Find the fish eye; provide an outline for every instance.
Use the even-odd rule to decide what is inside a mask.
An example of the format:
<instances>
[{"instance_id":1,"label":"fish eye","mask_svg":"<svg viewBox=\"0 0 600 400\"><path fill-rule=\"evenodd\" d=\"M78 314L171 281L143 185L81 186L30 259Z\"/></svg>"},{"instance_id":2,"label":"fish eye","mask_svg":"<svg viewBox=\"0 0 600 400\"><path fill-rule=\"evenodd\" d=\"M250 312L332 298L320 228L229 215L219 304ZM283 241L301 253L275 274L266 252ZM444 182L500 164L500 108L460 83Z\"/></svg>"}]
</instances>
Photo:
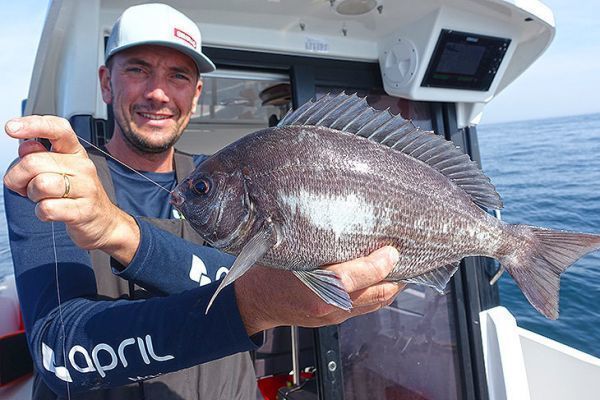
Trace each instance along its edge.
<instances>
[{"instance_id":1,"label":"fish eye","mask_svg":"<svg viewBox=\"0 0 600 400\"><path fill-rule=\"evenodd\" d=\"M195 192L200 195L207 195L210 190L210 186L208 181L204 179L200 179L194 183L192 187Z\"/></svg>"}]
</instances>

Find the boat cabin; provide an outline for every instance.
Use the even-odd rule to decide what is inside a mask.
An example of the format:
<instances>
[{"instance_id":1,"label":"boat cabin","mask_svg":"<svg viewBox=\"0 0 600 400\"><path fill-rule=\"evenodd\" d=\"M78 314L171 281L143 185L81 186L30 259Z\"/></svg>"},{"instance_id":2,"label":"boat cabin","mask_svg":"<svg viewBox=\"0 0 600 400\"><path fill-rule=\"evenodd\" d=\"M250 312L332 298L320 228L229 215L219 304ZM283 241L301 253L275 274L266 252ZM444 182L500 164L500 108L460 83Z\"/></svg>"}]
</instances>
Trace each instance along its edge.
<instances>
[{"instance_id":1,"label":"boat cabin","mask_svg":"<svg viewBox=\"0 0 600 400\"><path fill-rule=\"evenodd\" d=\"M389 110L414 121L416 125L446 137L479 163L477 126L486 104L522 74L550 45L555 32L553 12L538 0L424 0L417 2L405 0L244 0L170 0L165 1L190 17L201 27L203 52L218 66L216 71L203 75L204 88L197 110L177 147L185 152L211 154L248 133L276 124L286 112L313 98L342 91L366 96L372 107ZM389 306L375 313L351 319L341 325L315 329L279 328L268 332L265 345L254 354L257 377L266 390L279 391L280 398L333 400L372 399L505 399L509 376L502 373L502 363L491 355L489 333L494 332L490 317L480 313L499 305L497 288L489 283L499 267L494 261L482 258L466 258L443 296L429 288L411 285ZM50 4L40 43L24 114L51 114L66 117L80 136L99 146L109 141L113 126L112 111L101 99L97 72L104 59L104 49L112 25L125 8L140 2L125 0L54 0ZM527 382L517 377L510 381L518 399L529 398ZM296 371L295 386L278 388L275 378Z\"/></svg>"}]
</instances>

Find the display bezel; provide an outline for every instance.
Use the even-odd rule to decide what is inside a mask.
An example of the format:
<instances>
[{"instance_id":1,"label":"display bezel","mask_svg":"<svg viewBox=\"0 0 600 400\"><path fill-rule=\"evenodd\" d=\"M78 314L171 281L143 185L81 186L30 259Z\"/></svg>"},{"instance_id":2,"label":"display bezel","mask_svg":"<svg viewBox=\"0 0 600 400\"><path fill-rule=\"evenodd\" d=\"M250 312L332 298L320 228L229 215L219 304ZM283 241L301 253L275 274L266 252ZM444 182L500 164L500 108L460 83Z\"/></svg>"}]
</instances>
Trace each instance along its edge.
<instances>
[{"instance_id":1,"label":"display bezel","mask_svg":"<svg viewBox=\"0 0 600 400\"><path fill-rule=\"evenodd\" d=\"M446 29L442 29L425 74L421 84L422 87L442 88L481 91L488 91L491 85L511 42L511 39L457 31ZM478 61L478 65L469 66L475 73L465 73L440 70L442 63L447 64L447 52L453 44L460 45L463 50L478 47L483 47L483 53Z\"/></svg>"}]
</instances>

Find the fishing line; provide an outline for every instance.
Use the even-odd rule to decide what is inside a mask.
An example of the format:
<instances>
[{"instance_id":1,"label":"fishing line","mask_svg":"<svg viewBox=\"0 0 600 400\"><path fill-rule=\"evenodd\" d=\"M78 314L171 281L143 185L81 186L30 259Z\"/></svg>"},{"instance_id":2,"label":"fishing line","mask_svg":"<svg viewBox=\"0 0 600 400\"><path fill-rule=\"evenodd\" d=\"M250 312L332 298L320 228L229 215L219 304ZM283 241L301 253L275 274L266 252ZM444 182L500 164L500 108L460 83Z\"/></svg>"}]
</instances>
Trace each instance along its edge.
<instances>
[{"instance_id":1,"label":"fishing line","mask_svg":"<svg viewBox=\"0 0 600 400\"><path fill-rule=\"evenodd\" d=\"M65 370L68 371L67 367L66 359L67 361L66 352L66 337L65 326L62 311L61 299L60 292L59 284L58 263L55 235L54 222L51 222L52 240L54 256L55 266L55 276L57 292L58 307L59 311L59 316L61 324L62 336L63 336L62 345L63 361L65 364ZM67 392L67 396L69 400L71 399L70 392L69 382L70 381L66 380Z\"/></svg>"},{"instance_id":2,"label":"fishing line","mask_svg":"<svg viewBox=\"0 0 600 400\"><path fill-rule=\"evenodd\" d=\"M62 334L62 348L63 358L65 365L65 369L68 373L67 365L66 348L66 336L65 325L62 310L62 304L60 292L59 281L58 261L56 245L54 222L51 222L52 239L55 267L55 277L57 292L58 308ZM83 138L76 136L79 140L87 144L100 152L104 155L119 163L119 164L145 179L168 193L172 192L140 172L129 166L103 150L97 146ZM66 379L67 391L67 398L71 400L69 381Z\"/></svg>"},{"instance_id":3,"label":"fishing line","mask_svg":"<svg viewBox=\"0 0 600 400\"><path fill-rule=\"evenodd\" d=\"M104 155L112 159L133 172L167 192L170 193L172 192L143 174L119 160L92 143L81 137L77 136L78 139L89 145L100 152Z\"/></svg>"}]
</instances>

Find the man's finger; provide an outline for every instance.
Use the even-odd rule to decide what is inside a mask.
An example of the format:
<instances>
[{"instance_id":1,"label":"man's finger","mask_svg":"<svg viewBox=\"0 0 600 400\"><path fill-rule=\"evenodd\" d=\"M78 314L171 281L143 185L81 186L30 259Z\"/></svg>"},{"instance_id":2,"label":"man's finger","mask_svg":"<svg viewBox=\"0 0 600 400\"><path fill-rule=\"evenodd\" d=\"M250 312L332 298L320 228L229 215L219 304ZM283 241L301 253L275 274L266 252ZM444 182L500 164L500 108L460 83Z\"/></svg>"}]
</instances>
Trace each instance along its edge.
<instances>
[{"instance_id":1,"label":"man's finger","mask_svg":"<svg viewBox=\"0 0 600 400\"><path fill-rule=\"evenodd\" d=\"M45 138L50 140L54 152L69 154L77 154L85 151L83 147L80 143L67 120L54 116L28 116L9 120L5 126L5 130L8 135L14 138L21 139L26 139Z\"/></svg>"},{"instance_id":2,"label":"man's finger","mask_svg":"<svg viewBox=\"0 0 600 400\"><path fill-rule=\"evenodd\" d=\"M392 270L399 258L399 254L397 250L389 245L373 252L368 256L327 267L327 269L337 273L348 293L351 293L357 290L363 289L382 281Z\"/></svg>"},{"instance_id":3,"label":"man's finger","mask_svg":"<svg viewBox=\"0 0 600 400\"><path fill-rule=\"evenodd\" d=\"M74 184L74 177L68 175L53 173L44 173L36 176L30 181L27 187L27 197L34 202L38 202L45 199L52 198L61 198L66 197L73 199L78 197L75 189L82 185Z\"/></svg>"},{"instance_id":4,"label":"man's finger","mask_svg":"<svg viewBox=\"0 0 600 400\"><path fill-rule=\"evenodd\" d=\"M47 222L65 222L67 225L78 222L82 222L83 218L82 217L83 213L88 214L89 208L84 205L78 200L58 198L52 198L50 199L46 199L37 203L35 209L36 217L42 221Z\"/></svg>"},{"instance_id":5,"label":"man's finger","mask_svg":"<svg viewBox=\"0 0 600 400\"><path fill-rule=\"evenodd\" d=\"M407 285L403 283L387 282L381 282L367 288L356 291L351 294L353 308L356 307L368 306L378 304L387 304Z\"/></svg>"},{"instance_id":6,"label":"man's finger","mask_svg":"<svg viewBox=\"0 0 600 400\"><path fill-rule=\"evenodd\" d=\"M18 151L18 155L20 159L27 155L32 153L39 152L43 152L47 151L43 144L37 141L33 140L29 140L22 142L19 146Z\"/></svg>"},{"instance_id":7,"label":"man's finger","mask_svg":"<svg viewBox=\"0 0 600 400\"><path fill-rule=\"evenodd\" d=\"M7 172L4 178L4 183L6 187L24 196L30 181L37 175L46 173L74 175L81 172L82 168L91 168L92 162L88 159L82 159L79 155L65 154L59 154L51 152L37 152L26 155Z\"/></svg>"}]
</instances>

